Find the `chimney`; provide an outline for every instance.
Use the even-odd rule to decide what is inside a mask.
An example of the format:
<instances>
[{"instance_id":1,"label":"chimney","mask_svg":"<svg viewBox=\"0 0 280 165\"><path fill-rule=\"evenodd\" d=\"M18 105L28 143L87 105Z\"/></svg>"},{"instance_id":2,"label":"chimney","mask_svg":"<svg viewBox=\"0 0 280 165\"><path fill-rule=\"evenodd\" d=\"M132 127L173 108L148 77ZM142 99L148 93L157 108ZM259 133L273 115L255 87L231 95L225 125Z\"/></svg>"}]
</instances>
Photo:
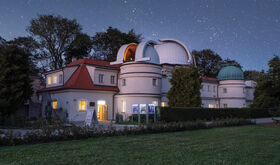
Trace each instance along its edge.
<instances>
[{"instance_id":1,"label":"chimney","mask_svg":"<svg viewBox=\"0 0 280 165\"><path fill-rule=\"evenodd\" d=\"M72 57L72 62L76 61L78 59L76 57Z\"/></svg>"}]
</instances>

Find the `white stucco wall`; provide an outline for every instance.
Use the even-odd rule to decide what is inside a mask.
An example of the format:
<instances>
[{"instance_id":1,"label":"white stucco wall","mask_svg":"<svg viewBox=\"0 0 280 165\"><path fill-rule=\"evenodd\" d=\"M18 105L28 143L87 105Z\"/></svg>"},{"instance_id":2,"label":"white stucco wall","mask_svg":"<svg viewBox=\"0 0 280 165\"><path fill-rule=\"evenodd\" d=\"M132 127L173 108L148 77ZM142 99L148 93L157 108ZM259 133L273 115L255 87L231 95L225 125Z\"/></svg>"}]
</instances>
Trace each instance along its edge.
<instances>
[{"instance_id":1,"label":"white stucco wall","mask_svg":"<svg viewBox=\"0 0 280 165\"><path fill-rule=\"evenodd\" d=\"M63 75L62 69L61 71L51 72L53 73L46 74L46 86L47 88L50 87L62 86L63 84L63 78L62 76L62 81L60 81L60 75L64 76ZM50 76L51 78L51 84L48 84L48 80ZM56 83L53 82L54 78L55 75L56 77Z\"/></svg>"},{"instance_id":2,"label":"white stucco wall","mask_svg":"<svg viewBox=\"0 0 280 165\"><path fill-rule=\"evenodd\" d=\"M64 78L64 82L65 84L76 70L78 67L79 66L74 66L70 67L67 67L63 68Z\"/></svg>"},{"instance_id":3,"label":"white stucco wall","mask_svg":"<svg viewBox=\"0 0 280 165\"><path fill-rule=\"evenodd\" d=\"M94 75L94 84L98 85L113 86L117 86L117 77L118 71L116 70L111 70L105 69L95 68ZM103 83L100 83L99 80L99 75L102 74L103 76ZM115 79L114 84L111 84L111 76L115 76Z\"/></svg>"}]
</instances>

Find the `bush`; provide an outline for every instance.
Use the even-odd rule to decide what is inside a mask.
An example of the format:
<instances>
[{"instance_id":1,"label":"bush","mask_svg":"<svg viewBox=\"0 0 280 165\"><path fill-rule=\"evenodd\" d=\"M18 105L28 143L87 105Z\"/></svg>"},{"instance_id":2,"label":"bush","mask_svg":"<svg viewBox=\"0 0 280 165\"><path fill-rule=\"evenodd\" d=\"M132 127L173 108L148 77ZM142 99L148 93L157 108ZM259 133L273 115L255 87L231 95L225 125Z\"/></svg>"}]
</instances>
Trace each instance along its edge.
<instances>
[{"instance_id":1,"label":"bush","mask_svg":"<svg viewBox=\"0 0 280 165\"><path fill-rule=\"evenodd\" d=\"M138 124L138 114L134 114L130 116L129 117L129 121L133 122L137 122ZM146 114L140 114L140 123L146 123ZM154 114L149 114L149 123L152 122L154 122Z\"/></svg>"},{"instance_id":2,"label":"bush","mask_svg":"<svg viewBox=\"0 0 280 165\"><path fill-rule=\"evenodd\" d=\"M160 111L160 120L162 121L169 122L188 121L205 120L209 121L212 120L230 118L244 118L242 119L259 118L275 116L271 113L277 111L274 109L252 108L196 108L166 107L162 107Z\"/></svg>"}]
</instances>

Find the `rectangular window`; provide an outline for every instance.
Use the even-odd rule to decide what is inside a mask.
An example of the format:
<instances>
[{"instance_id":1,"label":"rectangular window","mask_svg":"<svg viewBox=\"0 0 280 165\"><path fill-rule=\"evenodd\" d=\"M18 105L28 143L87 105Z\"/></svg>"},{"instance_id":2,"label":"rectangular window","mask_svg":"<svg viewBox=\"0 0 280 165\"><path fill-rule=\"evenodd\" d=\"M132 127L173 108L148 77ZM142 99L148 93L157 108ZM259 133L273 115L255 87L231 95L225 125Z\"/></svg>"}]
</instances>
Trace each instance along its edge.
<instances>
[{"instance_id":1,"label":"rectangular window","mask_svg":"<svg viewBox=\"0 0 280 165\"><path fill-rule=\"evenodd\" d=\"M201 85L201 90L204 91L204 85Z\"/></svg>"},{"instance_id":2,"label":"rectangular window","mask_svg":"<svg viewBox=\"0 0 280 165\"><path fill-rule=\"evenodd\" d=\"M59 76L59 84L62 84L63 80L63 77L61 73Z\"/></svg>"},{"instance_id":3,"label":"rectangular window","mask_svg":"<svg viewBox=\"0 0 280 165\"><path fill-rule=\"evenodd\" d=\"M166 106L166 102L161 102L161 106L164 107Z\"/></svg>"},{"instance_id":4,"label":"rectangular window","mask_svg":"<svg viewBox=\"0 0 280 165\"><path fill-rule=\"evenodd\" d=\"M140 104L140 112L141 114L145 114L146 112L146 104Z\"/></svg>"},{"instance_id":5,"label":"rectangular window","mask_svg":"<svg viewBox=\"0 0 280 165\"><path fill-rule=\"evenodd\" d=\"M112 75L111 78L111 84L115 84L115 76Z\"/></svg>"},{"instance_id":6,"label":"rectangular window","mask_svg":"<svg viewBox=\"0 0 280 165\"><path fill-rule=\"evenodd\" d=\"M122 86L126 86L126 79L122 79Z\"/></svg>"},{"instance_id":7,"label":"rectangular window","mask_svg":"<svg viewBox=\"0 0 280 165\"><path fill-rule=\"evenodd\" d=\"M224 104L224 108L227 108L228 107L227 104Z\"/></svg>"},{"instance_id":8,"label":"rectangular window","mask_svg":"<svg viewBox=\"0 0 280 165\"><path fill-rule=\"evenodd\" d=\"M99 74L99 83L103 83L103 79L104 75L103 74Z\"/></svg>"},{"instance_id":9,"label":"rectangular window","mask_svg":"<svg viewBox=\"0 0 280 165\"><path fill-rule=\"evenodd\" d=\"M86 109L86 100L80 100L79 103L79 111L85 111Z\"/></svg>"},{"instance_id":10,"label":"rectangular window","mask_svg":"<svg viewBox=\"0 0 280 165\"><path fill-rule=\"evenodd\" d=\"M215 108L219 108L219 104L216 104Z\"/></svg>"},{"instance_id":11,"label":"rectangular window","mask_svg":"<svg viewBox=\"0 0 280 165\"><path fill-rule=\"evenodd\" d=\"M217 87L213 86L213 92L216 92L216 88Z\"/></svg>"},{"instance_id":12,"label":"rectangular window","mask_svg":"<svg viewBox=\"0 0 280 165\"><path fill-rule=\"evenodd\" d=\"M122 112L125 113L126 111L126 101L124 100L122 100Z\"/></svg>"},{"instance_id":13,"label":"rectangular window","mask_svg":"<svg viewBox=\"0 0 280 165\"><path fill-rule=\"evenodd\" d=\"M51 77L46 78L48 79L48 85L51 85Z\"/></svg>"},{"instance_id":14,"label":"rectangular window","mask_svg":"<svg viewBox=\"0 0 280 165\"><path fill-rule=\"evenodd\" d=\"M152 81L153 86L156 86L157 84L157 79L153 79L153 83Z\"/></svg>"},{"instance_id":15,"label":"rectangular window","mask_svg":"<svg viewBox=\"0 0 280 165\"><path fill-rule=\"evenodd\" d=\"M57 109L57 100L53 100L55 101L52 101L52 107L53 109Z\"/></svg>"},{"instance_id":16,"label":"rectangular window","mask_svg":"<svg viewBox=\"0 0 280 165\"><path fill-rule=\"evenodd\" d=\"M153 104L156 106L158 106L158 101L152 101L152 105Z\"/></svg>"},{"instance_id":17,"label":"rectangular window","mask_svg":"<svg viewBox=\"0 0 280 165\"><path fill-rule=\"evenodd\" d=\"M57 82L57 76L55 74L53 77L53 83L56 84Z\"/></svg>"},{"instance_id":18,"label":"rectangular window","mask_svg":"<svg viewBox=\"0 0 280 165\"><path fill-rule=\"evenodd\" d=\"M227 88L223 88L223 93L227 93Z\"/></svg>"},{"instance_id":19,"label":"rectangular window","mask_svg":"<svg viewBox=\"0 0 280 165\"><path fill-rule=\"evenodd\" d=\"M210 85L208 85L208 93L210 90Z\"/></svg>"},{"instance_id":20,"label":"rectangular window","mask_svg":"<svg viewBox=\"0 0 280 165\"><path fill-rule=\"evenodd\" d=\"M209 107L210 108L214 108L214 104L209 104L208 108Z\"/></svg>"}]
</instances>

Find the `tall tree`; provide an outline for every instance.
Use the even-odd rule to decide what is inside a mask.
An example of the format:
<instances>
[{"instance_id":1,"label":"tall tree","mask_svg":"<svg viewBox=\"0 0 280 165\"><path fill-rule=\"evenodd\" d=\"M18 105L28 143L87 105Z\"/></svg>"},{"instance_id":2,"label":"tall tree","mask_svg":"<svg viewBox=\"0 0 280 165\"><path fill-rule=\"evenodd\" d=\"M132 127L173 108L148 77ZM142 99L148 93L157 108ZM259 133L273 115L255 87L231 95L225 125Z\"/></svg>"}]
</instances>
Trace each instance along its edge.
<instances>
[{"instance_id":1,"label":"tall tree","mask_svg":"<svg viewBox=\"0 0 280 165\"><path fill-rule=\"evenodd\" d=\"M38 18L33 19L30 21L30 25L27 29L33 37L38 40L41 50L41 59L51 63L50 69L57 69L62 67L64 63L63 58L64 53L66 49L71 43L73 41L77 34L81 33L81 26L77 23L75 19L71 20L64 18L60 16L48 15L38 15Z\"/></svg>"},{"instance_id":2,"label":"tall tree","mask_svg":"<svg viewBox=\"0 0 280 165\"><path fill-rule=\"evenodd\" d=\"M3 45L7 44L6 43L6 40L0 36L0 46Z\"/></svg>"},{"instance_id":3,"label":"tall tree","mask_svg":"<svg viewBox=\"0 0 280 165\"><path fill-rule=\"evenodd\" d=\"M209 77L215 77L217 76L220 69L220 65L222 61L222 59L218 54L213 51L209 49L203 49L205 50L198 51L194 50L192 51L192 55L195 57L197 64L198 67L201 75Z\"/></svg>"},{"instance_id":4,"label":"tall tree","mask_svg":"<svg viewBox=\"0 0 280 165\"><path fill-rule=\"evenodd\" d=\"M237 62L237 61L229 59L230 58L228 58L224 59L220 64L220 67L231 65L236 66L240 68L242 68L242 65L241 67L240 63Z\"/></svg>"},{"instance_id":5,"label":"tall tree","mask_svg":"<svg viewBox=\"0 0 280 165\"><path fill-rule=\"evenodd\" d=\"M38 42L37 42L31 37L19 37L7 42L10 45L14 45L20 48L27 54L29 54L29 58L30 72L31 75L38 75L40 71L39 72L39 68L44 67L40 65L37 63L41 61L39 60L38 60L40 55L39 46ZM43 74L42 71L41 74Z\"/></svg>"},{"instance_id":6,"label":"tall tree","mask_svg":"<svg viewBox=\"0 0 280 165\"><path fill-rule=\"evenodd\" d=\"M257 85L255 90L253 104L250 106L254 107L271 108L280 108L280 57L275 55L269 62L269 69L267 73L267 74L262 75L257 81Z\"/></svg>"},{"instance_id":7,"label":"tall tree","mask_svg":"<svg viewBox=\"0 0 280 165\"><path fill-rule=\"evenodd\" d=\"M168 105L170 106L181 107L200 107L201 105L201 95L200 97L201 81L200 76L198 72L198 69L192 66L188 66L186 67L181 67L175 68L172 72L172 78L170 79L171 87L167 94L168 101Z\"/></svg>"},{"instance_id":8,"label":"tall tree","mask_svg":"<svg viewBox=\"0 0 280 165\"><path fill-rule=\"evenodd\" d=\"M1 70L0 79L0 115L8 115L16 111L18 108L20 106L31 97L32 93L32 89L30 77L29 59L29 55L22 49L14 45L8 45L0 47L0 72Z\"/></svg>"},{"instance_id":9,"label":"tall tree","mask_svg":"<svg viewBox=\"0 0 280 165\"><path fill-rule=\"evenodd\" d=\"M256 81L264 74L264 70L261 71L261 72L254 70L247 70L245 71L244 72L244 78L247 80L252 80Z\"/></svg>"},{"instance_id":10,"label":"tall tree","mask_svg":"<svg viewBox=\"0 0 280 165\"><path fill-rule=\"evenodd\" d=\"M132 28L128 33L124 33L119 30L120 29L110 27L105 31L107 32L99 32L94 36L93 37L93 48L95 52L94 54L94 58L109 61L115 61L116 59L117 53L120 47L125 44L132 43L137 43L141 42L141 34L136 34Z\"/></svg>"},{"instance_id":11,"label":"tall tree","mask_svg":"<svg viewBox=\"0 0 280 165\"><path fill-rule=\"evenodd\" d=\"M86 34L78 34L66 50L65 53L65 63L68 64L72 61L72 58L81 59L81 58L90 57L90 53L92 49L92 41L90 37Z\"/></svg>"}]
</instances>

